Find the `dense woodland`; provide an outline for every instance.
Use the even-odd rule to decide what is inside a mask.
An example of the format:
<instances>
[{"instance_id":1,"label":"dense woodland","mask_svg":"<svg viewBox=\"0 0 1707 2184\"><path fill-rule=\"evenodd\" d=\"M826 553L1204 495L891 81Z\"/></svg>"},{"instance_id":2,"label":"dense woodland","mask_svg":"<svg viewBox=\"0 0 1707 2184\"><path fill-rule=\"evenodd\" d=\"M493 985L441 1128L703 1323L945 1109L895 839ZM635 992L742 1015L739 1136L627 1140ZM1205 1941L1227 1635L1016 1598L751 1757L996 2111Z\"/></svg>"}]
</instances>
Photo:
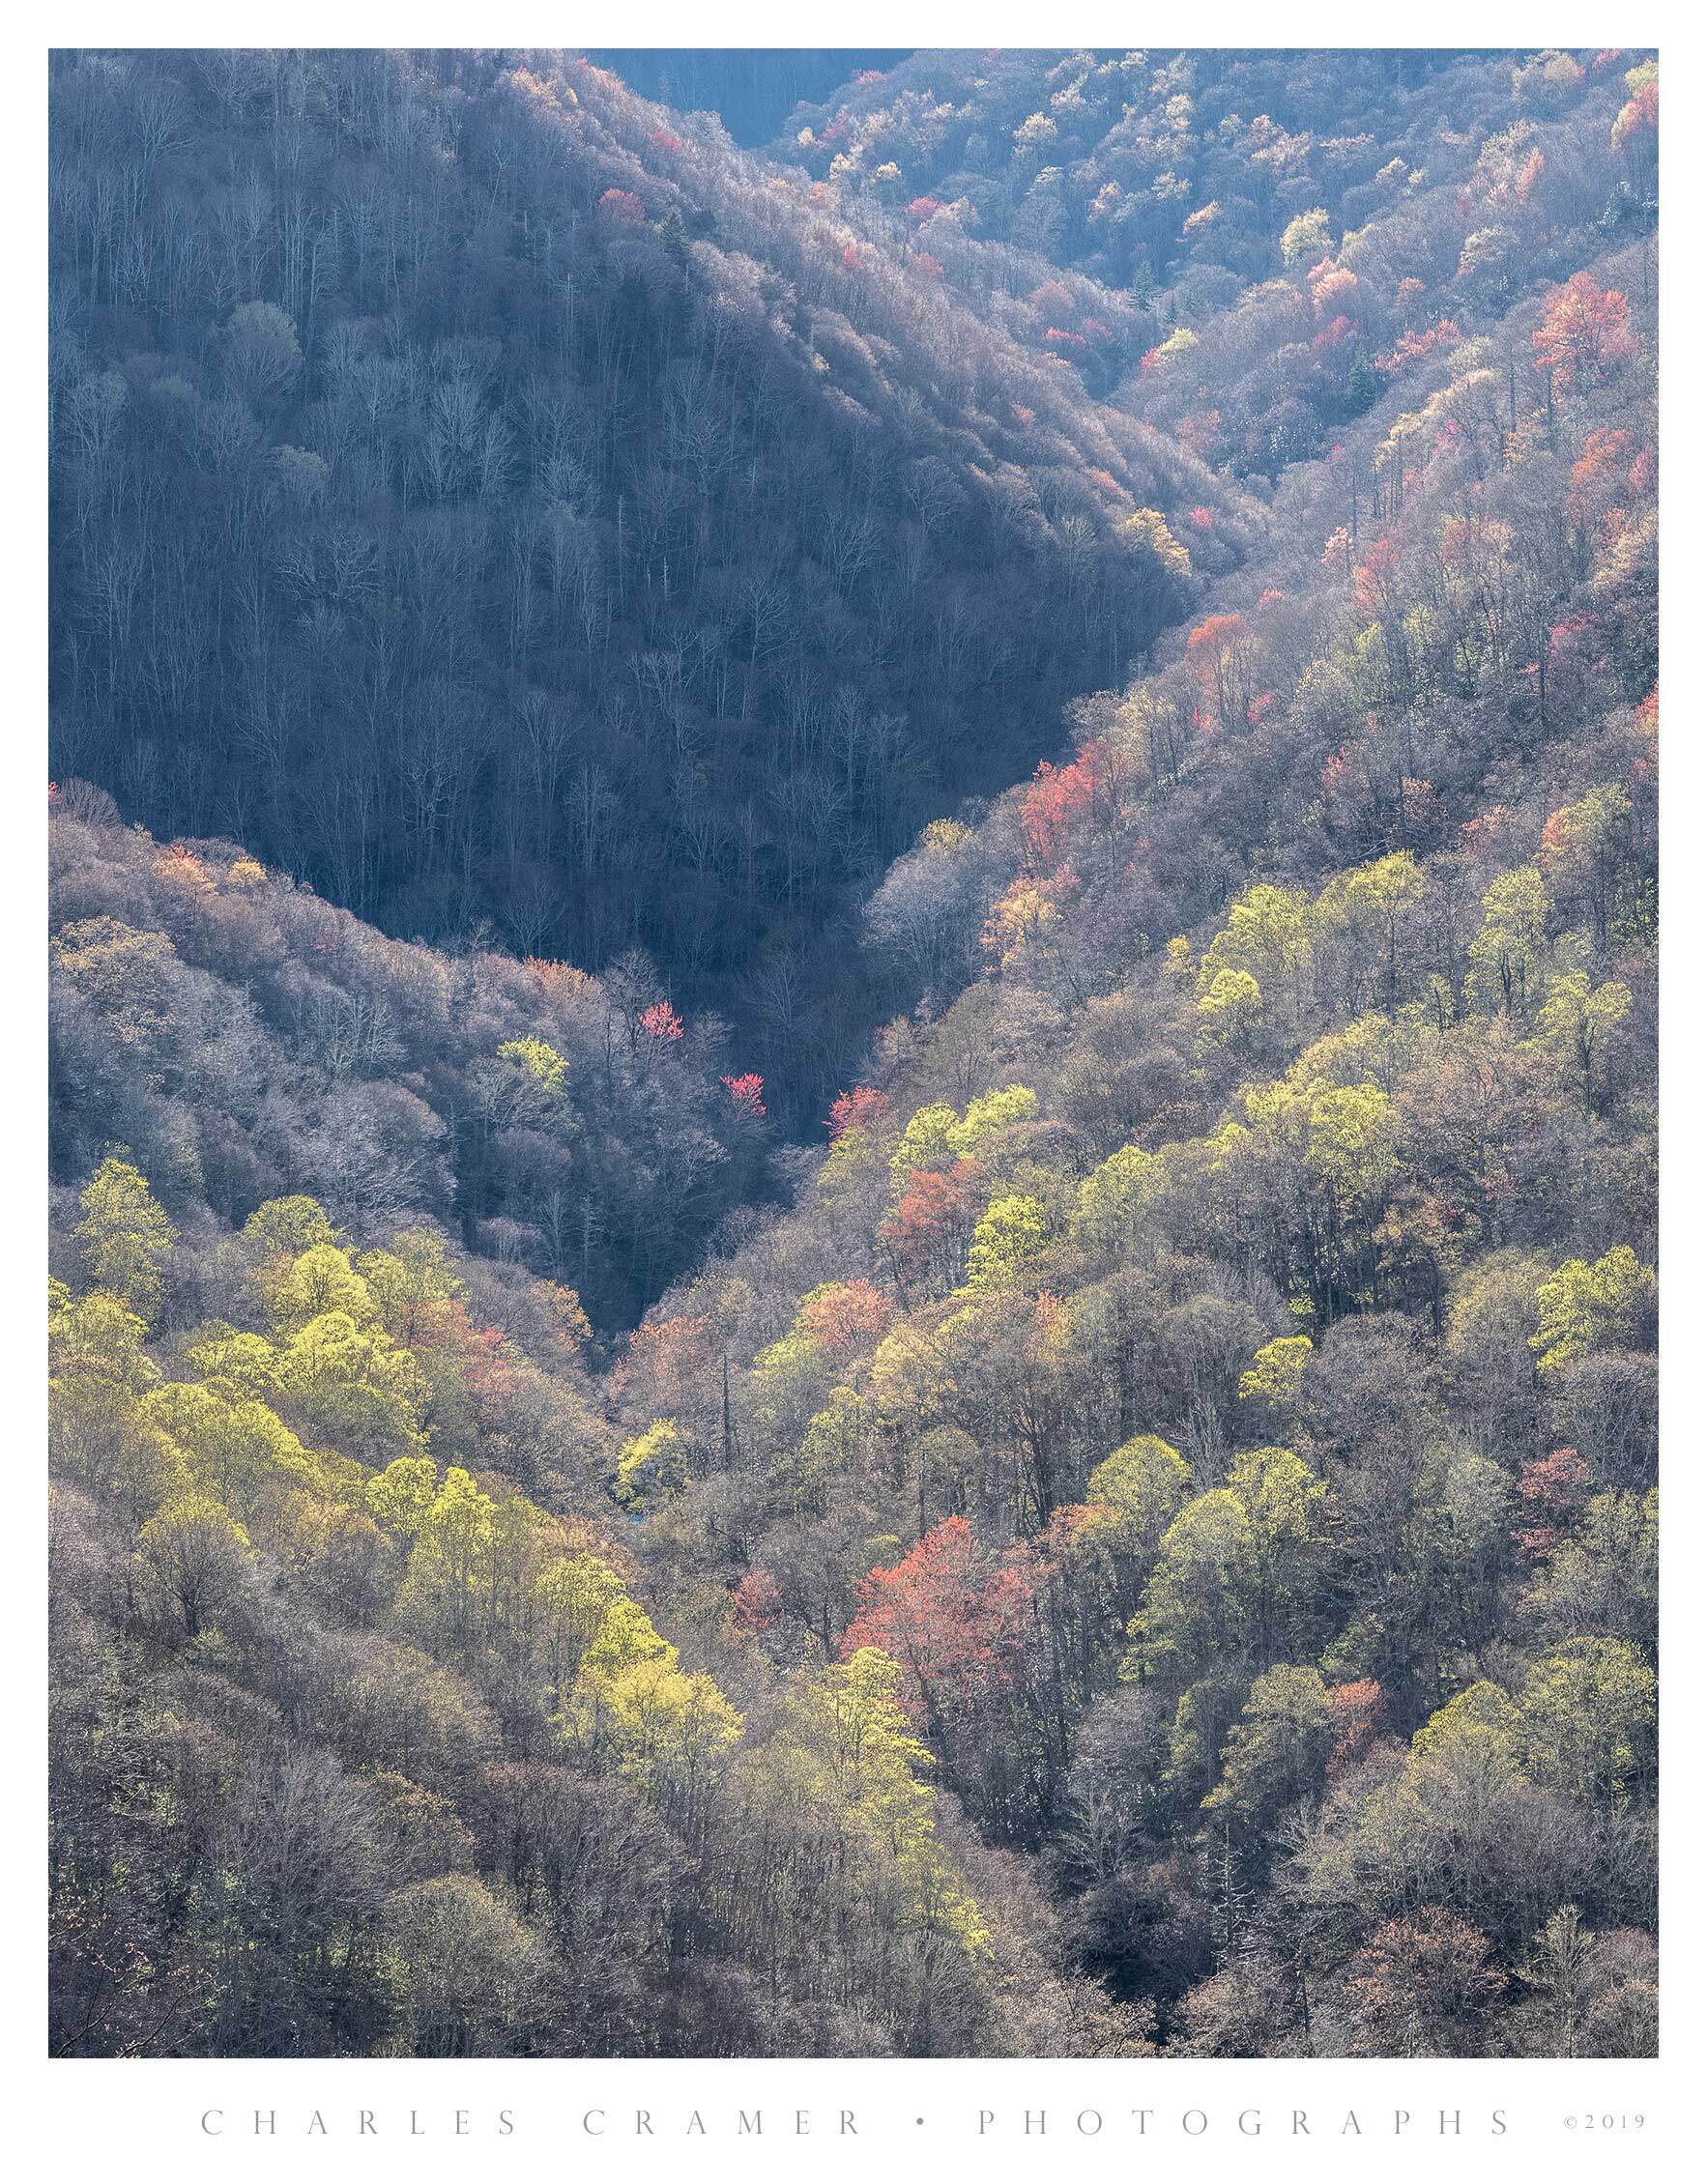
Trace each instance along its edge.
<instances>
[{"instance_id":1,"label":"dense woodland","mask_svg":"<svg viewBox=\"0 0 1707 2184\"><path fill-rule=\"evenodd\" d=\"M841 987L856 897L930 818L1027 769L1063 701L1120 672L1186 605L1189 567L1170 527L1207 510L1224 562L1259 535L1259 512L1175 438L1107 406L843 214L835 195L745 158L712 117L668 115L584 62L554 55L61 55L52 85L54 768L98 782L157 829L235 837L390 932L465 945L485 935L597 969L637 943L668 963L677 998L738 1017L800 1124L814 1120L858 1052Z\"/></svg>"},{"instance_id":2,"label":"dense woodland","mask_svg":"<svg viewBox=\"0 0 1707 2184\"><path fill-rule=\"evenodd\" d=\"M767 158L565 55L61 56L55 81L52 2040L61 2055L1649 2055L1656 2037L1656 66L1635 54L914 55L793 115Z\"/></svg>"}]
</instances>

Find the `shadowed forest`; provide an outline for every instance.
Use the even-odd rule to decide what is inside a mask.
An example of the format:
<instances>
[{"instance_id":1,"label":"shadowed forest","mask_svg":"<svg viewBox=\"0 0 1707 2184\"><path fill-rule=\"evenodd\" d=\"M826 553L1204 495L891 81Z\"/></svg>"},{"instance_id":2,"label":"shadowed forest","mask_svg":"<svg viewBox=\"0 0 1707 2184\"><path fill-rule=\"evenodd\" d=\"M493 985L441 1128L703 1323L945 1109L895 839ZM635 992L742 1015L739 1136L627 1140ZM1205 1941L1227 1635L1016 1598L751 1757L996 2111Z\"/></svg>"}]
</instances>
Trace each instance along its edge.
<instances>
[{"instance_id":1,"label":"shadowed forest","mask_svg":"<svg viewBox=\"0 0 1707 2184\"><path fill-rule=\"evenodd\" d=\"M51 2044L63 2055L1645 2055L1656 2038L1657 63L1643 52L57 53L51 73Z\"/></svg>"}]
</instances>

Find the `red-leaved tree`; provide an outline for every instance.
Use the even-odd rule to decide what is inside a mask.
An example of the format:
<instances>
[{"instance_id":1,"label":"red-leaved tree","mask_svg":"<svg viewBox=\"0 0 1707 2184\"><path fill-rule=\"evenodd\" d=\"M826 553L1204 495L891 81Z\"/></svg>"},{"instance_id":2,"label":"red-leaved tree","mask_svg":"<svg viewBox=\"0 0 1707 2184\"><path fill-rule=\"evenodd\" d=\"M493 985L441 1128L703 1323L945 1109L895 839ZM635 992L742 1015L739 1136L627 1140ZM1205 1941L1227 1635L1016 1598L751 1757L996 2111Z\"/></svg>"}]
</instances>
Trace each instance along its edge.
<instances>
[{"instance_id":1,"label":"red-leaved tree","mask_svg":"<svg viewBox=\"0 0 1707 2184\"><path fill-rule=\"evenodd\" d=\"M902 1702L914 1725L931 1738L951 1765L1016 1679L1031 1617L1032 1586L1022 1551L1001 1557L981 1546L966 1517L947 1517L923 1537L899 1565L872 1571L861 1583L858 1613L841 1640L841 1658L847 1659L862 1647L879 1647L903 1668Z\"/></svg>"},{"instance_id":2,"label":"red-leaved tree","mask_svg":"<svg viewBox=\"0 0 1707 2184\"><path fill-rule=\"evenodd\" d=\"M1588 272L1580 272L1551 293L1546 317L1531 336L1538 369L1552 370L1555 385L1566 393L1601 385L1637 353L1637 337L1630 323L1629 299L1620 291L1602 288Z\"/></svg>"}]
</instances>

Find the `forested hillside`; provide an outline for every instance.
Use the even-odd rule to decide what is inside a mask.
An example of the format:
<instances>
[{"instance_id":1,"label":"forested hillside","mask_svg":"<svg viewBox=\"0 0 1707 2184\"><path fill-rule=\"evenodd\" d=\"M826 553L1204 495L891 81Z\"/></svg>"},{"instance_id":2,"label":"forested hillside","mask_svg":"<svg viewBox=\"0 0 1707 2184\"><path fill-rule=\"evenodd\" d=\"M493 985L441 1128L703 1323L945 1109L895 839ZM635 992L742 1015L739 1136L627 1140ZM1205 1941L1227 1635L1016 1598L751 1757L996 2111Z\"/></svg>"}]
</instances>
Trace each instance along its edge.
<instances>
[{"instance_id":1,"label":"forested hillside","mask_svg":"<svg viewBox=\"0 0 1707 2184\"><path fill-rule=\"evenodd\" d=\"M1001 298L995 309L1015 338L1071 363L1093 388L1122 383L1134 365L1211 396L1184 438L1251 472L1318 451L1322 433L1371 402L1388 370L1374 360L1439 314L1494 303L1576 256L1572 237L1593 222L1609 232L1651 225L1657 203L1657 91L1652 80L1625 81L1635 54L1173 51L1098 52L918 52L891 72L863 72L825 103L796 115L774 148L940 260L950 282ZM1191 342L1222 312L1248 359L1244 372L1192 368ZM1309 272L1316 325L1301 339L1272 284Z\"/></svg>"},{"instance_id":2,"label":"forested hillside","mask_svg":"<svg viewBox=\"0 0 1707 2184\"><path fill-rule=\"evenodd\" d=\"M124 826L105 792L73 782L51 794L53 1162L56 1178L86 1176L109 1142L128 1145L176 1219L201 1233L241 1222L270 1196L306 1190L333 1219L370 1234L405 1217L426 1215L482 1255L573 1283L603 1331L622 1330L697 1256L723 1218L777 1191L763 1079L727 1052L727 1031L714 1018L683 1020L669 1003L647 959L630 952L598 980L564 963L476 951L454 957L387 938L226 843L180 841L167 848Z\"/></svg>"},{"instance_id":3,"label":"forested hillside","mask_svg":"<svg viewBox=\"0 0 1707 2184\"><path fill-rule=\"evenodd\" d=\"M53 81L53 762L163 832L230 835L400 937L500 939L597 968L637 943L662 962L679 999L738 1016L797 1124L814 1115L858 1044L836 999L856 894L936 812L1026 771L1063 700L1116 673L1184 608L1187 561L1169 526L1202 508L1224 560L1245 550L1257 512L1176 439L1108 408L948 296L921 261L844 219L837 198L744 157L710 115L672 116L564 55L216 54L59 57Z\"/></svg>"},{"instance_id":4,"label":"forested hillside","mask_svg":"<svg viewBox=\"0 0 1707 2184\"><path fill-rule=\"evenodd\" d=\"M54 2041L61 2054L1646 2055L1656 2027L1656 71L1641 55L916 56L805 119L850 160L794 181L593 72L541 55L400 65L346 55L221 86L205 63L81 61L61 87L101 134L164 118L149 187L118 192L107 237L198 234L244 145L366 176L385 240L366 301L327 276L256 307L289 314L302 357L272 421L223 375L243 330L239 275L195 371L139 347L170 257L145 251L144 301L123 303L124 252L95 250L72 284L61 421L61 687L69 765L53 794ZM460 515L420 484L436 410L310 445L332 330L359 307L364 366L432 340L498 342L480 411L537 460L538 424L509 407L519 349L562 338L607 632L521 640L459 568L429 618L375 576L329 647L256 593L260 647L192 645L194 702L96 678L140 675L149 647L93 634L82 586L111 541L144 535L132 604L152 632L192 521L241 591L231 509L249 505L256 568L301 524L330 543L357 523L384 559L510 521L469 486ZM738 488L779 539L779 654L738 649L675 717L706 771L669 776L684 823L759 785L810 779L822 676L850 705L876 676L909 725L894 776L834 875L754 866L763 917L738 934L740 871L710 856L689 887L646 673L669 618L705 613ZM690 372L728 282L788 280L795 300L732 303L712 445L740 460L682 502L701 548L626 544L673 398L624 318L622 251L672 263ZM363 713L368 759L350 756L364 675L505 699L447 832L398 837L394 785L344 809L366 876L339 872L301 818L310 783L385 769L420 719L415 698ZM1173 116L1172 233L1138 296L1087 215L1028 227L1014 134L1044 108L1063 137L1063 202L1153 197L1156 117ZM935 516L886 476L849 589L813 590L825 565L797 549L846 509L849 449L940 448ZM269 786L234 790L194 757L236 738L221 694L260 660L296 706ZM512 866L503 815L542 827L577 767L632 768L608 866L526 835ZM1068 298L1127 284L1104 367L1026 331L1042 251ZM555 787L503 784L533 689L574 692ZM853 1037L857 1004L889 1015L807 1151L773 1137ZM245 453L217 492L188 443L150 437L162 399L186 417L243 412ZM734 1033L693 997L791 963L798 1016L738 1016ZM514 207L581 203L571 234L512 247ZM833 1033L814 920L850 955ZM920 224L906 193L938 182L969 204ZM963 654L934 653L950 594L967 601ZM302 460L327 469L302 511L278 481ZM522 932L530 869L560 922ZM790 342L829 363L788 398ZM607 189L645 199L616 237Z\"/></svg>"},{"instance_id":5,"label":"forested hillside","mask_svg":"<svg viewBox=\"0 0 1707 2184\"><path fill-rule=\"evenodd\" d=\"M646 1530L684 1613L716 1582L784 1660L812 1638L845 1658L872 1644L902 1663L905 1705L981 1835L1039 1855L1089 1968L1192 2053L1627 2051L1650 2038L1655 1606L1654 771L1651 330L1626 302L1635 255L1597 265L1441 362L1276 502L1285 551L1188 633L1171 666L1083 707L1077 757L1004 799L982 828L934 826L873 901L872 935L949 1004L894 1021L873 1078L838 1101L818 1182L796 1210L662 1304L616 1377L634 1447L669 1450ZM1595 2030L1557 2016L1579 1973L1594 1991ZM1345 518L1355 477L1374 483L1355 545ZM726 1396L708 1361L740 1358Z\"/></svg>"}]
</instances>

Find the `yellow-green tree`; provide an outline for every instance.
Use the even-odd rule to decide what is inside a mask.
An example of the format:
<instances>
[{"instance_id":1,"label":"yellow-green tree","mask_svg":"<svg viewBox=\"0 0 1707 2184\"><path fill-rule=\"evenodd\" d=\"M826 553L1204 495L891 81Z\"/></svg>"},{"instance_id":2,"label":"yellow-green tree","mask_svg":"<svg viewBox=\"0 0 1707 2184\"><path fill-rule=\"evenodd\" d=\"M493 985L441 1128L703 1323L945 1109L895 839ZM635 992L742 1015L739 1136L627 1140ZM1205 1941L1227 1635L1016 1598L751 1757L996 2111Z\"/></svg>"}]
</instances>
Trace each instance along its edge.
<instances>
[{"instance_id":1,"label":"yellow-green tree","mask_svg":"<svg viewBox=\"0 0 1707 2184\"><path fill-rule=\"evenodd\" d=\"M624 1594L612 1600L583 1656L573 1686L553 1719L563 1744L594 1768L615 1768L640 1781L685 1827L699 1825L713 1774L741 1736L742 1718L707 1673L681 1671L677 1649L661 1637L643 1608ZM591 1610L600 1585L576 1581L579 1608Z\"/></svg>"},{"instance_id":2,"label":"yellow-green tree","mask_svg":"<svg viewBox=\"0 0 1707 2184\"><path fill-rule=\"evenodd\" d=\"M1314 1354L1314 1343L1308 1336L1277 1337L1257 1350L1251 1367L1241 1377L1238 1390L1239 1401L1268 1406L1285 1416L1297 1403L1304 1371Z\"/></svg>"},{"instance_id":3,"label":"yellow-green tree","mask_svg":"<svg viewBox=\"0 0 1707 2184\"><path fill-rule=\"evenodd\" d=\"M621 1581L607 1564L591 1552L579 1551L548 1561L534 1581L539 1613L542 1659L555 1711L562 1710L589 1650L623 1595Z\"/></svg>"},{"instance_id":4,"label":"yellow-green tree","mask_svg":"<svg viewBox=\"0 0 1707 2184\"><path fill-rule=\"evenodd\" d=\"M1199 1006L1221 991L1223 1011L1233 1012L1267 1002L1280 1008L1287 1024L1296 1026L1301 1014L1304 982L1312 958L1309 899L1300 892L1260 883L1246 890L1230 907L1226 924L1203 954L1198 975ZM1236 980L1221 980L1221 973L1243 973L1259 989L1254 1004L1248 997L1248 989Z\"/></svg>"},{"instance_id":5,"label":"yellow-green tree","mask_svg":"<svg viewBox=\"0 0 1707 2184\"><path fill-rule=\"evenodd\" d=\"M1224 1486L1189 1502L1162 1537L1160 1559L1129 1633L1137 1644L1127 1662L1129 1673L1153 1677L1177 1687L1193 1682L1204 1667L1223 1656L1240 1657L1256 1647L1261 1584L1258 1548L1247 1508L1239 1495Z\"/></svg>"},{"instance_id":6,"label":"yellow-green tree","mask_svg":"<svg viewBox=\"0 0 1707 2184\"><path fill-rule=\"evenodd\" d=\"M159 1378L143 1346L144 1322L110 1292L99 1290L74 1301L62 1283L54 1281L49 1295L49 1451L55 1473L113 1494L134 1527L188 1486L189 1474L183 1453L143 1408L147 1394Z\"/></svg>"},{"instance_id":7,"label":"yellow-green tree","mask_svg":"<svg viewBox=\"0 0 1707 2184\"><path fill-rule=\"evenodd\" d=\"M1190 1496L1190 1473L1179 1452L1156 1436L1143 1434L1125 1443L1092 1470L1085 1488L1086 1503L1107 1508L1116 1520L1108 1535L1116 1551L1145 1566L1153 1566L1165 1534Z\"/></svg>"},{"instance_id":8,"label":"yellow-green tree","mask_svg":"<svg viewBox=\"0 0 1707 2184\"><path fill-rule=\"evenodd\" d=\"M92 1285L114 1294L146 1323L152 1320L164 1292L164 1271L178 1235L175 1227L154 1198L143 1173L129 1161L111 1154L102 1161L78 1199L83 1217L73 1233Z\"/></svg>"},{"instance_id":9,"label":"yellow-green tree","mask_svg":"<svg viewBox=\"0 0 1707 2184\"><path fill-rule=\"evenodd\" d=\"M1338 1732L1326 1683L1316 1668L1282 1664L1259 1676L1222 1751L1220 1780L1203 1802L1206 1810L1230 1814L1248 1824L1268 1820L1319 1788Z\"/></svg>"},{"instance_id":10,"label":"yellow-green tree","mask_svg":"<svg viewBox=\"0 0 1707 2184\"><path fill-rule=\"evenodd\" d=\"M1117 1149L1081 1183L1069 1227L1072 1240L1123 1258L1133 1257L1149 1214L1165 1193L1167 1170L1160 1157L1131 1143Z\"/></svg>"},{"instance_id":11,"label":"yellow-green tree","mask_svg":"<svg viewBox=\"0 0 1707 2184\"><path fill-rule=\"evenodd\" d=\"M620 1506L637 1514L649 1506L681 1493L690 1482L686 1465L687 1450L674 1420L660 1420L623 1445L617 1461L614 1492Z\"/></svg>"},{"instance_id":12,"label":"yellow-green tree","mask_svg":"<svg viewBox=\"0 0 1707 2184\"><path fill-rule=\"evenodd\" d=\"M948 1147L958 1156L971 1156L992 1133L1036 1117L1040 1108L1036 1093L1028 1087L1016 1083L971 1099L961 1118L950 1126L946 1134Z\"/></svg>"},{"instance_id":13,"label":"yellow-green tree","mask_svg":"<svg viewBox=\"0 0 1707 2184\"><path fill-rule=\"evenodd\" d=\"M1592 1119L1596 1109L1597 1067L1610 1036L1629 1014L1634 999L1628 986L1613 980L1594 988L1586 973L1577 969L1555 980L1539 1014L1538 1029L1576 1079L1580 1092L1585 1119Z\"/></svg>"},{"instance_id":14,"label":"yellow-green tree","mask_svg":"<svg viewBox=\"0 0 1707 2184\"><path fill-rule=\"evenodd\" d=\"M348 1251L328 1241L309 1247L296 1257L272 1290L271 1307L275 1334L282 1337L298 1334L316 1318L331 1312L343 1312L358 1328L370 1325L378 1315L368 1284L354 1268Z\"/></svg>"},{"instance_id":15,"label":"yellow-green tree","mask_svg":"<svg viewBox=\"0 0 1707 2184\"><path fill-rule=\"evenodd\" d=\"M317 1201L304 1194L294 1194L267 1201L246 1221L241 1235L257 1253L269 1259L285 1258L293 1261L318 1245L336 1245L339 1237Z\"/></svg>"},{"instance_id":16,"label":"yellow-green tree","mask_svg":"<svg viewBox=\"0 0 1707 2184\"><path fill-rule=\"evenodd\" d=\"M922 1777L934 1765L932 1754L911 1732L899 1699L901 1673L897 1663L876 1648L860 1648L849 1659L803 1678L794 1692L779 1743L790 1771L815 1804L825 1811L866 1863L879 1893L900 1896L900 1922L941 1937L971 1957L984 1958L989 1953L990 1934L975 1902L946 1857L938 1839L934 1794Z\"/></svg>"},{"instance_id":17,"label":"yellow-green tree","mask_svg":"<svg viewBox=\"0 0 1707 2184\"><path fill-rule=\"evenodd\" d=\"M1390 1018L1397 1010L1404 982L1404 955L1409 929L1421 912L1427 889L1422 871L1409 852L1401 850L1335 876L1320 892L1308 917L1318 972L1327 972L1328 999L1338 1014L1353 1017L1377 1004Z\"/></svg>"},{"instance_id":18,"label":"yellow-green tree","mask_svg":"<svg viewBox=\"0 0 1707 2184\"><path fill-rule=\"evenodd\" d=\"M1263 1013L1263 993L1258 980L1248 969L1224 966L1215 969L1197 1000L1197 1014L1202 1034L1213 1043L1240 1052L1249 1050Z\"/></svg>"},{"instance_id":19,"label":"yellow-green tree","mask_svg":"<svg viewBox=\"0 0 1707 2184\"><path fill-rule=\"evenodd\" d=\"M1525 1020L1541 999L1548 899L1540 872L1531 864L1498 876L1483 898L1484 923L1470 946L1465 993L1468 1003L1483 1014L1502 1014Z\"/></svg>"},{"instance_id":20,"label":"yellow-green tree","mask_svg":"<svg viewBox=\"0 0 1707 2184\"><path fill-rule=\"evenodd\" d=\"M1657 1683L1654 1672L1632 1643L1611 1638L1582 1638L1550 1653L1532 1667L1518 1697L1527 1767L1536 1780L1589 1802L1619 1803L1652 1772L1657 1716Z\"/></svg>"},{"instance_id":21,"label":"yellow-green tree","mask_svg":"<svg viewBox=\"0 0 1707 2184\"><path fill-rule=\"evenodd\" d=\"M976 1293L1007 1287L1021 1279L1027 1264L1048 1241L1048 1218L1041 1200L1026 1193L1011 1193L994 1200L975 1227L968 1252L966 1288Z\"/></svg>"},{"instance_id":22,"label":"yellow-green tree","mask_svg":"<svg viewBox=\"0 0 1707 2184\"><path fill-rule=\"evenodd\" d=\"M368 1510L384 1530L409 1546L415 1542L438 1491L438 1468L430 1457L397 1457L366 1484L365 1501Z\"/></svg>"},{"instance_id":23,"label":"yellow-green tree","mask_svg":"<svg viewBox=\"0 0 1707 2184\"><path fill-rule=\"evenodd\" d=\"M909 1119L890 1160L891 1181L896 1192L905 1189L911 1170L947 1166L956 1156L952 1137L961 1120L954 1106L938 1101L920 1108Z\"/></svg>"},{"instance_id":24,"label":"yellow-green tree","mask_svg":"<svg viewBox=\"0 0 1707 2184\"><path fill-rule=\"evenodd\" d=\"M1299 214L1286 227L1280 239L1280 249L1283 262L1288 269L1316 264L1333 250L1332 235L1326 209L1317 207Z\"/></svg>"},{"instance_id":25,"label":"yellow-green tree","mask_svg":"<svg viewBox=\"0 0 1707 2184\"><path fill-rule=\"evenodd\" d=\"M413 1354L395 1343L380 1325L369 1302L362 1321L343 1308L324 1311L292 1332L278 1353L276 1400L283 1415L312 1443L329 1446L365 1464L384 1465L397 1455L421 1453L421 1376Z\"/></svg>"},{"instance_id":26,"label":"yellow-green tree","mask_svg":"<svg viewBox=\"0 0 1707 2184\"><path fill-rule=\"evenodd\" d=\"M135 1557L140 1594L156 1614L186 1641L195 1641L216 1623L220 1611L240 1594L252 1560L247 1535L216 1499L190 1490L172 1501L145 1523L138 1537Z\"/></svg>"},{"instance_id":27,"label":"yellow-green tree","mask_svg":"<svg viewBox=\"0 0 1707 2184\"><path fill-rule=\"evenodd\" d=\"M143 1414L164 1431L188 1458L193 1484L235 1513L249 1520L266 1501L302 1489L328 1491L332 1484L322 1465L267 1405L252 1401L232 1403L203 1385L167 1382L143 1397Z\"/></svg>"},{"instance_id":28,"label":"yellow-green tree","mask_svg":"<svg viewBox=\"0 0 1707 2184\"><path fill-rule=\"evenodd\" d=\"M565 1057L546 1042L536 1037L530 1037L502 1044L498 1049L500 1059L511 1063L548 1098L560 1094L565 1086L568 1067Z\"/></svg>"},{"instance_id":29,"label":"yellow-green tree","mask_svg":"<svg viewBox=\"0 0 1707 2184\"><path fill-rule=\"evenodd\" d=\"M1654 1270L1640 1262L1629 1246L1616 1246L1596 1262L1571 1259L1540 1285L1536 1293L1539 1325L1530 1339L1541 1372L1548 1373L1601 1349L1643 1346L1648 1337L1658 1294Z\"/></svg>"},{"instance_id":30,"label":"yellow-green tree","mask_svg":"<svg viewBox=\"0 0 1707 2184\"><path fill-rule=\"evenodd\" d=\"M1229 1475L1229 1486L1243 1507L1250 1525L1257 1591L1255 1609L1259 1644L1265 1656L1291 1651L1308 1630L1324 1544L1325 1487L1290 1450L1271 1446L1237 1456Z\"/></svg>"}]
</instances>

